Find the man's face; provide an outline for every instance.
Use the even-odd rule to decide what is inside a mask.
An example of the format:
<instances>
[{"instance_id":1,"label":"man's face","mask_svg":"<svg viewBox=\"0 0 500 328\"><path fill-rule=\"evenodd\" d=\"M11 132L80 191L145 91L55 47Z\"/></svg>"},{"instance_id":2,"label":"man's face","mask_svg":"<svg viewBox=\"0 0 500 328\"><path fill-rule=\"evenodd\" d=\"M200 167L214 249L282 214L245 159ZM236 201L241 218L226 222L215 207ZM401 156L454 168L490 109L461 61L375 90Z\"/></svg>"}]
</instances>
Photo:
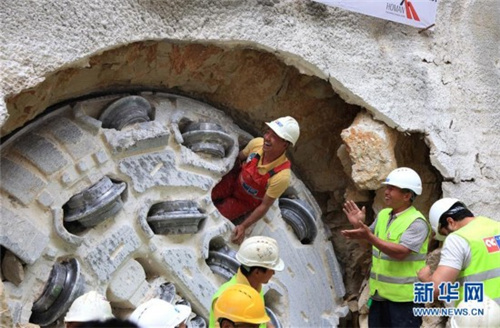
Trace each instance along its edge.
<instances>
[{"instance_id":1,"label":"man's face","mask_svg":"<svg viewBox=\"0 0 500 328\"><path fill-rule=\"evenodd\" d=\"M439 230L439 234L443 235L441 236L446 236L450 234L453 231L451 231L446 227L441 227Z\"/></svg>"},{"instance_id":2,"label":"man's face","mask_svg":"<svg viewBox=\"0 0 500 328\"><path fill-rule=\"evenodd\" d=\"M404 206L411 196L411 194L404 192L399 188L395 186L390 185L386 185L384 195L384 200L387 206L392 208L394 209L398 209Z\"/></svg>"},{"instance_id":3,"label":"man's face","mask_svg":"<svg viewBox=\"0 0 500 328\"><path fill-rule=\"evenodd\" d=\"M284 152L288 146L288 142L285 140L279 137L272 129L268 129L264 134L263 139L264 137L263 151L266 152L273 151L280 152Z\"/></svg>"},{"instance_id":4,"label":"man's face","mask_svg":"<svg viewBox=\"0 0 500 328\"><path fill-rule=\"evenodd\" d=\"M275 273L275 270L269 269L268 269L265 271L259 270L259 282L262 284L267 284L272 277Z\"/></svg>"},{"instance_id":5,"label":"man's face","mask_svg":"<svg viewBox=\"0 0 500 328\"><path fill-rule=\"evenodd\" d=\"M175 327L176 328L186 328L188 327L186 323L186 321L181 322L180 324Z\"/></svg>"},{"instance_id":6,"label":"man's face","mask_svg":"<svg viewBox=\"0 0 500 328\"><path fill-rule=\"evenodd\" d=\"M243 322L234 323L228 320L223 320L221 324L220 323L221 328L258 328L259 326L259 324L242 323Z\"/></svg>"},{"instance_id":7,"label":"man's face","mask_svg":"<svg viewBox=\"0 0 500 328\"><path fill-rule=\"evenodd\" d=\"M441 235L446 236L457 230L458 230L457 222L452 219L451 217L447 217L446 219L446 223L444 225L442 224L439 225L439 232Z\"/></svg>"}]
</instances>

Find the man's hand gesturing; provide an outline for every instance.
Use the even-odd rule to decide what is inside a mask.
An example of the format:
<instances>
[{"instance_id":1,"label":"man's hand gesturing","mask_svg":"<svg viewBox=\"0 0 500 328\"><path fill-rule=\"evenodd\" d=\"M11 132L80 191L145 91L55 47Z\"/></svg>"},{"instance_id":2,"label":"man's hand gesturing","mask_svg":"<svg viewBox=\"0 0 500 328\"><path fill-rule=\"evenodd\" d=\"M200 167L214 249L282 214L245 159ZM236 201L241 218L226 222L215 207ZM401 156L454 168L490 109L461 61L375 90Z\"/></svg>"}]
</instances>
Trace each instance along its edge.
<instances>
[{"instance_id":1,"label":"man's hand gesturing","mask_svg":"<svg viewBox=\"0 0 500 328\"><path fill-rule=\"evenodd\" d=\"M350 223L356 228L360 228L361 226L359 222L365 223L366 212L366 208L363 206L361 210L358 207L355 203L355 202L351 200L347 200L344 205L343 207L343 211L346 215Z\"/></svg>"}]
</instances>

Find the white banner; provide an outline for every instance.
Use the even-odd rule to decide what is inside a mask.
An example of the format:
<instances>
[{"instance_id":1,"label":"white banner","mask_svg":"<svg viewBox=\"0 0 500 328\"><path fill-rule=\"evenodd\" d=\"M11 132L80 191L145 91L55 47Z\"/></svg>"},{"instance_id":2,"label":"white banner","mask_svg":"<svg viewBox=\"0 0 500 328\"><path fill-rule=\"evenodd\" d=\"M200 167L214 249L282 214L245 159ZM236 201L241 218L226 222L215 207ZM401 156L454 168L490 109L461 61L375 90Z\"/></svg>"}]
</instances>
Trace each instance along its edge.
<instances>
[{"instance_id":1,"label":"white banner","mask_svg":"<svg viewBox=\"0 0 500 328\"><path fill-rule=\"evenodd\" d=\"M426 28L435 23L435 19L438 0L314 0L314 1L328 5L367 15L421 28Z\"/></svg>"}]
</instances>

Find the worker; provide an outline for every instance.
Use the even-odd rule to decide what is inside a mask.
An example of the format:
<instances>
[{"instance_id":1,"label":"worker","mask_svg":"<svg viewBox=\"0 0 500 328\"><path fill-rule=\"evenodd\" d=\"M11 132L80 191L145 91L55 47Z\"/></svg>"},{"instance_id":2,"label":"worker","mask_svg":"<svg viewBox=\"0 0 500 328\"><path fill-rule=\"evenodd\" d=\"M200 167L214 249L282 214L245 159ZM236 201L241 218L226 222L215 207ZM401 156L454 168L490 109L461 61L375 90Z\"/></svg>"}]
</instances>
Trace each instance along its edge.
<instances>
[{"instance_id":1,"label":"worker","mask_svg":"<svg viewBox=\"0 0 500 328\"><path fill-rule=\"evenodd\" d=\"M483 293L500 305L500 222L481 216L475 217L471 211L460 200L453 198L444 198L435 202L432 206L429 213L430 222L437 239L442 239L446 237L441 253L440 261L436 270L432 274L429 265L419 271L418 276L422 282L433 282L435 298L440 296L439 284L444 283L453 283L457 287L458 295L454 299L457 303L464 298L465 284L471 282L482 282ZM451 289L445 292L450 296Z\"/></svg>"},{"instance_id":2,"label":"worker","mask_svg":"<svg viewBox=\"0 0 500 328\"><path fill-rule=\"evenodd\" d=\"M142 328L186 328L187 326L186 322L191 313L191 307L189 306L180 304L174 305L164 300L157 298L153 298L138 306L129 317L129 320L135 323Z\"/></svg>"},{"instance_id":3,"label":"worker","mask_svg":"<svg viewBox=\"0 0 500 328\"><path fill-rule=\"evenodd\" d=\"M214 305L215 318L221 328L233 328L237 327L252 328L256 328L270 322L270 318L266 313L264 302L258 292L250 286L242 284L236 284L227 288L218 298Z\"/></svg>"},{"instance_id":4,"label":"worker","mask_svg":"<svg viewBox=\"0 0 500 328\"><path fill-rule=\"evenodd\" d=\"M224 290L235 284L241 284L250 286L260 293L262 300L264 300L264 295L262 289L262 285L268 283L271 278L275 273L275 271L282 271L285 265L283 261L279 256L279 249L276 241L272 238L264 236L254 236L245 240L241 245L236 255L236 259L241 263L237 273L227 282L222 285L214 295L212 299L209 324L209 328L216 327L216 322L214 314L214 304ZM270 323L267 327L272 327ZM265 324L261 327L266 327Z\"/></svg>"},{"instance_id":5,"label":"worker","mask_svg":"<svg viewBox=\"0 0 500 328\"><path fill-rule=\"evenodd\" d=\"M372 244L372 263L369 282L370 296L369 302L370 306L368 321L370 327L420 327L423 318L413 315L414 302L413 283L418 281L416 272L425 266L425 260L429 241L430 229L424 215L412 205L415 198L422 193L422 184L419 175L410 168L402 167L391 171L383 184L385 185L384 200L388 207L380 211L376 219L370 227L365 225L366 210L363 206L361 211L354 202L349 199L344 205L343 211L355 229L341 231L342 235L349 239L362 239Z\"/></svg>"},{"instance_id":6,"label":"worker","mask_svg":"<svg viewBox=\"0 0 500 328\"><path fill-rule=\"evenodd\" d=\"M79 327L84 323L88 321L105 321L114 317L112 313L111 305L104 296L94 291L90 291L79 297L72 303L64 319L65 325L66 328L74 328Z\"/></svg>"},{"instance_id":7,"label":"worker","mask_svg":"<svg viewBox=\"0 0 500 328\"><path fill-rule=\"evenodd\" d=\"M300 132L298 123L293 117L286 116L267 123L268 129L264 134L263 138L253 138L239 154L234 167L214 188L212 192L212 200L219 211L223 216L232 221L236 220L246 214L250 213L243 221L235 227L232 241L240 245L244 238L246 230L264 216L276 199L280 197L289 186L291 175L291 163L284 154L290 145L294 146L298 140Z\"/></svg>"}]
</instances>

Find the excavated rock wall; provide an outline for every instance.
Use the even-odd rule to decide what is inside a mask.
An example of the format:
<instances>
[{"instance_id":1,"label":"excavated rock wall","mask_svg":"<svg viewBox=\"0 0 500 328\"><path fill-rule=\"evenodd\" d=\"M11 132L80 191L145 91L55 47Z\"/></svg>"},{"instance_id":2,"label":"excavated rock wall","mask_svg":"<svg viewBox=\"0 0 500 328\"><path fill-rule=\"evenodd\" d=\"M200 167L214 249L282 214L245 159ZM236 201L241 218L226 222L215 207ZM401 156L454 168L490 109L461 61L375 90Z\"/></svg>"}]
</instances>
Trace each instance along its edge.
<instances>
[{"instance_id":1,"label":"excavated rock wall","mask_svg":"<svg viewBox=\"0 0 500 328\"><path fill-rule=\"evenodd\" d=\"M304 73L325 79L344 101L366 108L375 118L400 131L422 133L430 149L431 162L444 178L442 185L444 195L462 198L474 211L495 217L498 204L500 153L496 144L500 122L498 88L500 84L499 57L500 32L498 19L500 7L489 0L443 2L439 4L435 30L419 33L416 29L308 1L232 1L210 2L188 1L87 1L45 1L9 1L1 8L2 28L2 103L0 109L4 134L38 114L43 108L19 108L13 105L14 97L21 92L37 86L57 71L66 68L92 68L89 56L136 41L147 40L177 40L218 44L228 47L250 47L273 53L285 63L294 66ZM200 49L193 49L200 56L207 55ZM145 73L138 70L132 80ZM113 65L109 64L109 73L114 72ZM132 56L126 60L132 63L136 58ZM254 80L263 90L267 87ZM56 91L47 89L47 96Z\"/></svg>"},{"instance_id":2,"label":"excavated rock wall","mask_svg":"<svg viewBox=\"0 0 500 328\"><path fill-rule=\"evenodd\" d=\"M2 29L0 40L2 50L0 120L4 137L55 104L84 95L132 88L165 89L212 103L223 109L248 131L258 134L263 122L282 115L294 115L301 123L302 137L291 155L297 172L316 196L332 232L338 258L346 267L345 278L368 264L366 249L339 236L338 231L348 226L340 207L345 198L351 198L376 211L384 205L377 185L392 168L405 165L417 169L424 179L424 195L416 200L424 213L441 194L463 199L475 212L498 219L500 156L498 149L500 65L500 7L489 0L440 2L434 30L424 31L308 1L150 1L144 0L98 1L84 0L76 2L28 1L7 2L0 10ZM347 291L355 294L363 278L359 275L345 281Z\"/></svg>"}]
</instances>

